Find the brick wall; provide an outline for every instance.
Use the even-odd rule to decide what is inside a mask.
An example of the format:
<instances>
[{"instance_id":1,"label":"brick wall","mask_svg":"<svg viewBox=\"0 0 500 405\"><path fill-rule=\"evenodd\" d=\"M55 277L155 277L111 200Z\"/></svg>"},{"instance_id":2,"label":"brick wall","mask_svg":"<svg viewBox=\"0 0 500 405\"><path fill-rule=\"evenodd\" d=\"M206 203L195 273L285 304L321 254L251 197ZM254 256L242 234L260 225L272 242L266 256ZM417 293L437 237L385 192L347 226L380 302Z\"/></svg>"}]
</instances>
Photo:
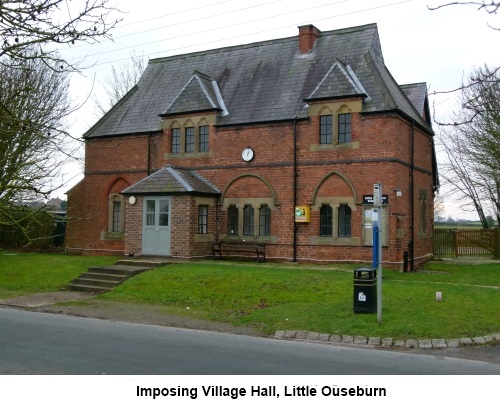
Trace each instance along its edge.
<instances>
[{"instance_id":1,"label":"brick wall","mask_svg":"<svg viewBox=\"0 0 500 405\"><path fill-rule=\"evenodd\" d=\"M314 205L314 199L345 198L352 210L352 238L343 245L341 239L331 245L313 242L319 235L319 207L311 208L311 223L297 225L297 258L302 261L371 261L372 248L362 243L362 195L372 195L374 182L383 181L383 194L389 195L388 218L388 247L384 247L383 260L399 269L411 238L410 195L410 175L412 126L396 114L364 115L352 112L352 141L350 147L323 149L318 146L319 116L312 116L305 121L259 125L219 128L210 126L209 141L210 154L169 157L170 145L170 134L167 128L162 135L117 137L92 141L86 148L86 175L84 180L69 193L70 212L81 218L87 212L91 216L68 224L67 247L123 251L140 251L142 207L139 202L132 208L127 202L125 241L102 240L102 232L106 229L109 193L123 186L133 184L148 174L148 142L151 153L150 162L152 170L171 165L193 168L224 192L223 198L274 199L272 210L272 237L268 242L268 257L280 260L291 260L293 256L294 212L293 189L294 181L293 150L295 130L297 139L297 205ZM210 254L211 238L216 239L227 230L227 213L222 206L209 205L209 237L197 236L197 202L192 196L177 196L172 199L172 253L176 257L196 257ZM431 137L414 127L414 238L415 258L425 258L432 253L432 216L433 210ZM419 233L419 196L426 191L427 214L426 231ZM245 147L253 147L256 157L250 162L244 162L240 154ZM401 196L397 198L395 190L401 190Z\"/></svg>"}]
</instances>

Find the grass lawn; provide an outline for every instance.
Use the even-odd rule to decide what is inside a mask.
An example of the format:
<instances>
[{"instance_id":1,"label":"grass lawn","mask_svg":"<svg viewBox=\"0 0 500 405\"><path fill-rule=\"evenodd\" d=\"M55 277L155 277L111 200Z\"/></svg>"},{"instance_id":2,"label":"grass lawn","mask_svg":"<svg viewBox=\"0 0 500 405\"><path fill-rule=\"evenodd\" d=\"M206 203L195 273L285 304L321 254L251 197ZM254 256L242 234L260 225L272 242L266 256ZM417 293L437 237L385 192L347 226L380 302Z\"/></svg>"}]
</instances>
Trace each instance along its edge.
<instances>
[{"instance_id":1,"label":"grass lawn","mask_svg":"<svg viewBox=\"0 0 500 405\"><path fill-rule=\"evenodd\" d=\"M114 264L116 261L116 257L101 257L75 256L56 254L22 253L10 252L0 250L0 298L61 290L71 280L87 270L89 266L104 264Z\"/></svg>"},{"instance_id":2,"label":"grass lawn","mask_svg":"<svg viewBox=\"0 0 500 405\"><path fill-rule=\"evenodd\" d=\"M500 264L463 265L441 262L430 263L424 271L413 273L402 273L385 270L383 284L383 322L379 326L376 314L353 314L353 273L354 265L314 267L303 265L256 264L206 261L175 264L157 268L132 278L111 292L95 297L99 300L162 305L166 313L254 327L269 335L278 330L306 330L324 333L403 338L444 338L480 336L500 332ZM117 258L30 254L7 256L0 251L0 298L17 295L61 289L70 280L93 265L113 263ZM436 290L444 294L441 303L435 300Z\"/></svg>"}]
</instances>

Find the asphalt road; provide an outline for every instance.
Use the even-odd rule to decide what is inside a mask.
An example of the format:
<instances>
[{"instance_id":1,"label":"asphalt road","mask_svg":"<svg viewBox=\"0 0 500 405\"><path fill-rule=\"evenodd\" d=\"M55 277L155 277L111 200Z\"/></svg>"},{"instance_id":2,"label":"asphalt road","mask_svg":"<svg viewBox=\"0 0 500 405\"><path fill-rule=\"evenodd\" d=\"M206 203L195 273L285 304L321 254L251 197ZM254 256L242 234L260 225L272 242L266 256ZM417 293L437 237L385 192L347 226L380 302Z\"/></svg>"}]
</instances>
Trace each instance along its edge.
<instances>
[{"instance_id":1,"label":"asphalt road","mask_svg":"<svg viewBox=\"0 0 500 405\"><path fill-rule=\"evenodd\" d=\"M233 375L294 375L413 374L500 374L500 363L409 353L270 339L221 333L100 320L26 311L14 309L0 309L0 375L33 375L100 375L104 374L123 375L212 375L216 374Z\"/></svg>"}]
</instances>

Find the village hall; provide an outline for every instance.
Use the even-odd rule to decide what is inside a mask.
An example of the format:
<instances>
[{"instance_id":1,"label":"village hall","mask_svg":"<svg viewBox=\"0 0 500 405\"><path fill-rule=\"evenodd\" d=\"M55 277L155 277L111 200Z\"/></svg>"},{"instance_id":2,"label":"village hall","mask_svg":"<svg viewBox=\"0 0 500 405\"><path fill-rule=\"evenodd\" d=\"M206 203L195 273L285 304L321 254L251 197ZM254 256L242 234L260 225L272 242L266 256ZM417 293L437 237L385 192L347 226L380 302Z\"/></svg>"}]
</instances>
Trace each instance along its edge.
<instances>
[{"instance_id":1,"label":"village hall","mask_svg":"<svg viewBox=\"0 0 500 405\"><path fill-rule=\"evenodd\" d=\"M172 56L150 60L138 83L108 112L83 135L85 146L84 178L68 192L68 221L65 245L67 253L91 255L102 254L169 257L179 259L213 258L214 246L234 242L263 246L267 261L330 263L341 262L370 263L372 259L373 192L375 183L382 183L381 234L384 266L402 270L432 258L433 198L439 185L426 82L398 84L385 65L377 24L323 31L313 25L300 26L296 36ZM223 251L224 257L253 256L245 253ZM408 70L414 64L408 59Z\"/></svg>"}]
</instances>

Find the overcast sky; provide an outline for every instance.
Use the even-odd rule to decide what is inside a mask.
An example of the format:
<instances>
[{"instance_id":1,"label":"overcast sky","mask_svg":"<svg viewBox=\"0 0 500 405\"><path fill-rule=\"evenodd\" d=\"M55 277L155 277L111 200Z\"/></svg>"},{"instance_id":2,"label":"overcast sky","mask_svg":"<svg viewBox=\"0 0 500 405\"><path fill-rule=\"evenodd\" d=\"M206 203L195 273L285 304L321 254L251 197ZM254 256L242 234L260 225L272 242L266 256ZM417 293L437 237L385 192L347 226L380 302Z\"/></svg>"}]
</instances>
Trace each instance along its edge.
<instances>
[{"instance_id":1,"label":"overcast sky","mask_svg":"<svg viewBox=\"0 0 500 405\"><path fill-rule=\"evenodd\" d=\"M184 2L149 0L110 0L121 12L114 15L124 19L113 32L113 40L91 45L78 45L60 50L62 55L73 62L81 60L83 64L91 67L85 70L83 75L73 75L72 90L75 102L84 103L94 83L93 94L100 95L99 81L104 82L114 64L127 63L132 52L150 59L278 38L296 36L300 25L313 24L320 30L325 31L373 23L377 23L386 66L399 84L426 82L430 92L450 90L459 86L473 68L484 64L500 66L500 55L497 46L500 33L487 26L500 27L500 16L491 16L473 6L450 6L432 12L427 7L445 4L447 0L319 0L311 3L293 0L193 0ZM96 120L91 99L72 117L70 133L79 138ZM435 106L436 117L446 117L455 102L453 94L430 96L431 108ZM67 190L82 178L82 168L77 165L68 167L67 179L73 178L63 190Z\"/></svg>"}]
</instances>

